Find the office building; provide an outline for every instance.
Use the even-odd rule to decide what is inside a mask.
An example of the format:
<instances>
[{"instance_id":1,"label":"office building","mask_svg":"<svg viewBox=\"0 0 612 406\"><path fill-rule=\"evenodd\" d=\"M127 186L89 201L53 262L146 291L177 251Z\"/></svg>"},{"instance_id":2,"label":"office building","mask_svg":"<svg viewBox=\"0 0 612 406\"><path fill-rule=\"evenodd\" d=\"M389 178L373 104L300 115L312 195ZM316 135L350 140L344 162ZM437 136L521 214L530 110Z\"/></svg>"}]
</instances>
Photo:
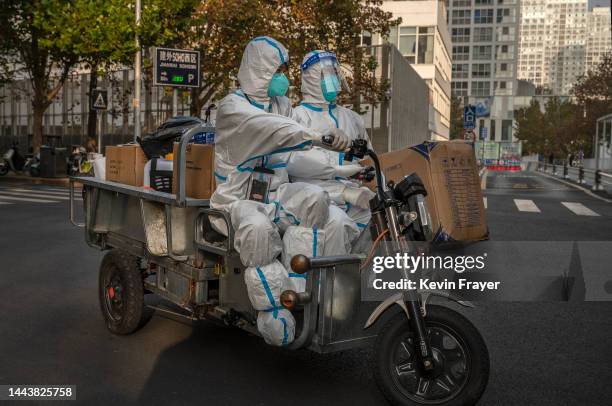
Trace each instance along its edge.
<instances>
[{"instance_id":1,"label":"office building","mask_svg":"<svg viewBox=\"0 0 612 406\"><path fill-rule=\"evenodd\" d=\"M401 17L402 21L400 27L393 27L387 40L397 47L421 78L425 80L429 88L430 109L429 114L429 126L432 139L448 139L450 123L451 73L451 44L449 32L446 22L446 8L443 2L435 1L384 1L382 10L393 13L394 18ZM384 39L373 38L373 44L381 43Z\"/></svg>"},{"instance_id":2,"label":"office building","mask_svg":"<svg viewBox=\"0 0 612 406\"><path fill-rule=\"evenodd\" d=\"M477 123L476 131L479 138L494 141L512 141L513 115L513 100L518 88L516 76L517 69L516 64L518 52L518 22L520 17L518 0L448 0L448 22L451 34L453 63L452 70L452 92L455 97L461 98L464 104L476 105Z\"/></svg>"}]
</instances>

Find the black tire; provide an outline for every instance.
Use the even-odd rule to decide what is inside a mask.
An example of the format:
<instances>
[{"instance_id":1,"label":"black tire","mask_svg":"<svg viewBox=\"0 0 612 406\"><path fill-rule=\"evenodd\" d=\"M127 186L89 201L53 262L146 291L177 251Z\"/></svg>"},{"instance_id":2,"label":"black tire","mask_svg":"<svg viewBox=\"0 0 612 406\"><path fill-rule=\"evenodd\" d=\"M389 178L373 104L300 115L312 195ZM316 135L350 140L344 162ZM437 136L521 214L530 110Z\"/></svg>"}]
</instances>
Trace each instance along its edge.
<instances>
[{"instance_id":1,"label":"black tire","mask_svg":"<svg viewBox=\"0 0 612 406\"><path fill-rule=\"evenodd\" d=\"M40 169L37 167L30 167L29 172L30 172L30 176L35 177L41 176L40 175Z\"/></svg>"},{"instance_id":2,"label":"black tire","mask_svg":"<svg viewBox=\"0 0 612 406\"><path fill-rule=\"evenodd\" d=\"M142 275L137 262L137 258L122 251L113 249L104 256L99 270L99 297L102 313L108 329L114 334L125 335L133 333L149 321L150 316L144 307L144 291Z\"/></svg>"},{"instance_id":3,"label":"black tire","mask_svg":"<svg viewBox=\"0 0 612 406\"><path fill-rule=\"evenodd\" d=\"M428 305L425 321L436 363L435 373L429 375L421 371L416 360L409 321L403 312L392 318L383 328L376 341L376 359L375 378L380 389L389 402L395 406L435 405L454 406L463 406L474 405L480 399L488 383L489 371L489 354L485 343L480 334L470 321L456 311L440 306Z\"/></svg>"},{"instance_id":4,"label":"black tire","mask_svg":"<svg viewBox=\"0 0 612 406\"><path fill-rule=\"evenodd\" d=\"M8 166L4 164L0 165L0 176L4 176L8 174L9 170Z\"/></svg>"}]
</instances>

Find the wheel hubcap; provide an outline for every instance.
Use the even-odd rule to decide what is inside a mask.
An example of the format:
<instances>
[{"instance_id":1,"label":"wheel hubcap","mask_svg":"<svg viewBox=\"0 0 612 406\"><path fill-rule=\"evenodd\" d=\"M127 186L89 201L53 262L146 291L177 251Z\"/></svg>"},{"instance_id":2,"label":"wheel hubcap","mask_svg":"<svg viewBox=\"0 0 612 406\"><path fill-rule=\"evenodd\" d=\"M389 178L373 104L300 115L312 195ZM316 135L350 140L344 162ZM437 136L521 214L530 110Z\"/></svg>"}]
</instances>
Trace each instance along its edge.
<instances>
[{"instance_id":1,"label":"wheel hubcap","mask_svg":"<svg viewBox=\"0 0 612 406\"><path fill-rule=\"evenodd\" d=\"M416 352L412 332L406 332L398 338L397 344L392 352L392 377L399 390L407 397L416 402L424 404L437 404L446 402L458 395L466 384L469 376L468 361L468 355L462 340L456 333L446 326L428 325L428 334L435 366L432 371L425 371L421 366Z\"/></svg>"},{"instance_id":2,"label":"wheel hubcap","mask_svg":"<svg viewBox=\"0 0 612 406\"><path fill-rule=\"evenodd\" d=\"M105 288L105 304L106 310L108 314L113 321L120 321L122 317L123 311L123 300L122 295L123 291L123 287L121 279L117 274L111 276L110 280L106 283Z\"/></svg>"}]
</instances>

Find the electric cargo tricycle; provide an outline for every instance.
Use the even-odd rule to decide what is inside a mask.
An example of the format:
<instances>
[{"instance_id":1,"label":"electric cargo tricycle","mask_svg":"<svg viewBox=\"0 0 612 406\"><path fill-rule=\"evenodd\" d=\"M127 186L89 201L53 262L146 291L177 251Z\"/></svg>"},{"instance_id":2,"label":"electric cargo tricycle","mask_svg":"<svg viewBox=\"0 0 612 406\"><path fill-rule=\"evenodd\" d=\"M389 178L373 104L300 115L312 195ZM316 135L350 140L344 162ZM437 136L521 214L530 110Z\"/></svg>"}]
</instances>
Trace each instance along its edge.
<instances>
[{"instance_id":1,"label":"electric cargo tricycle","mask_svg":"<svg viewBox=\"0 0 612 406\"><path fill-rule=\"evenodd\" d=\"M90 246L107 251L99 270L99 300L107 327L113 334L131 334L147 322L144 295L154 294L180 307L183 314L193 319L212 319L259 335L256 324L257 314L250 303L244 278L245 269L234 246L229 214L210 208L209 201L186 197L185 180L186 148L193 135L204 130L199 125L185 131L181 137L175 159L176 195L89 177L72 177L70 181L70 222L85 228L85 239ZM362 300L362 272L368 272L365 255L352 255L309 258L298 254L290 261L294 272L308 275L305 292L284 291L281 297L281 305L293 312L296 320L295 340L285 347L289 350L304 349L324 353L374 345L376 356L373 368L379 388L392 405L471 405L476 403L484 391L489 376L489 358L485 343L478 331L464 316L448 307L429 303L433 297L441 297L467 307L474 306L445 292L406 290L379 302ZM367 155L373 162L377 183L376 197L372 201L371 234L407 247L411 238L424 238L428 218L423 198L426 193L417 176L408 176L400 183L383 186L378 157L364 144L354 140L348 155L362 158ZM224 219L230 234L221 240L209 241L210 216ZM75 183L82 184L84 224L77 223L75 217Z\"/></svg>"}]
</instances>

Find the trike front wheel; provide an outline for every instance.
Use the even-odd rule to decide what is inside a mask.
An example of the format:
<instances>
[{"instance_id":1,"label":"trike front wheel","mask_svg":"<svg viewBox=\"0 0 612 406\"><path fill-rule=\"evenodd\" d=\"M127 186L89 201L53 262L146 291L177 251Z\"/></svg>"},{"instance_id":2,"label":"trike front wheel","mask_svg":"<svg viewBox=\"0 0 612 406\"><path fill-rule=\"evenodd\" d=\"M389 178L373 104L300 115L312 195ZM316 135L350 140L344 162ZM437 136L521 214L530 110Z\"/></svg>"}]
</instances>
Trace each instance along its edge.
<instances>
[{"instance_id":1,"label":"trike front wheel","mask_svg":"<svg viewBox=\"0 0 612 406\"><path fill-rule=\"evenodd\" d=\"M391 404L398 406L433 405L456 406L474 405L481 396L487 385L489 373L489 357L486 345L478 331L467 319L457 312L441 306L429 305L425 319L426 329L435 362L434 371L423 371L417 357L414 337L408 319L403 312L391 319L383 328L377 339L376 346L377 354L376 379L379 387Z\"/></svg>"},{"instance_id":2,"label":"trike front wheel","mask_svg":"<svg viewBox=\"0 0 612 406\"><path fill-rule=\"evenodd\" d=\"M105 254L100 267L99 278L99 296L101 309L108 329L114 334L125 335L133 333L149 321L149 316L145 310L143 281L137 258L122 251L114 249Z\"/></svg>"}]
</instances>

